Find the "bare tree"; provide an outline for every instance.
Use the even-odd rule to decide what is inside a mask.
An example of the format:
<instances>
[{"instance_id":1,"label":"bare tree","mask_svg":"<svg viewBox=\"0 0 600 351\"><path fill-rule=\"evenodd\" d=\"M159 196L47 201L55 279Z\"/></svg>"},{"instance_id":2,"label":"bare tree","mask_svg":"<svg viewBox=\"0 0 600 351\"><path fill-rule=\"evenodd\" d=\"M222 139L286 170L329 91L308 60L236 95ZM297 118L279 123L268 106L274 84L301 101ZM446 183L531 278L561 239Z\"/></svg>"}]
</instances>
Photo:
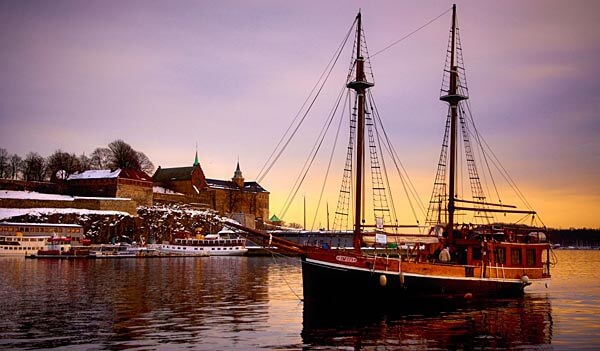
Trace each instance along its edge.
<instances>
[{"instance_id":1,"label":"bare tree","mask_svg":"<svg viewBox=\"0 0 600 351\"><path fill-rule=\"evenodd\" d=\"M91 169L106 169L110 168L110 164L111 150L107 148L97 148L92 152L90 162L91 160Z\"/></svg>"},{"instance_id":2,"label":"bare tree","mask_svg":"<svg viewBox=\"0 0 600 351\"><path fill-rule=\"evenodd\" d=\"M8 178L9 168L9 155L6 149L2 148L0 148L0 178Z\"/></svg>"},{"instance_id":3,"label":"bare tree","mask_svg":"<svg viewBox=\"0 0 600 351\"><path fill-rule=\"evenodd\" d=\"M86 156L85 153L82 153L78 158L80 169L80 171L83 171L90 170L92 166L92 162L90 157Z\"/></svg>"},{"instance_id":4,"label":"bare tree","mask_svg":"<svg viewBox=\"0 0 600 351\"><path fill-rule=\"evenodd\" d=\"M49 156L47 160L47 167L50 174L51 179L58 179L65 180L70 175L76 172L81 170L81 166L79 160L75 154L71 154L64 152L59 149Z\"/></svg>"},{"instance_id":5,"label":"bare tree","mask_svg":"<svg viewBox=\"0 0 600 351\"><path fill-rule=\"evenodd\" d=\"M141 168L141 170L147 174L151 176L154 172L154 168L155 169L153 164L150 160L143 152L138 151L136 152Z\"/></svg>"},{"instance_id":6,"label":"bare tree","mask_svg":"<svg viewBox=\"0 0 600 351\"><path fill-rule=\"evenodd\" d=\"M96 148L91 155L89 169L133 169L151 174L154 172L154 165L146 155L142 152L134 150L130 145L121 139L117 139L109 144L107 148ZM84 161L82 161L81 163L83 168Z\"/></svg>"},{"instance_id":7,"label":"bare tree","mask_svg":"<svg viewBox=\"0 0 600 351\"><path fill-rule=\"evenodd\" d=\"M23 173L25 180L30 181L41 181L45 180L47 172L47 168L45 159L39 154L34 152L28 153L23 161Z\"/></svg>"},{"instance_id":8,"label":"bare tree","mask_svg":"<svg viewBox=\"0 0 600 351\"><path fill-rule=\"evenodd\" d=\"M110 165L111 169L121 168L122 169L130 169L141 170L141 167L137 152L128 144L122 140L118 139L110 143L108 146L111 152L110 161Z\"/></svg>"},{"instance_id":9,"label":"bare tree","mask_svg":"<svg viewBox=\"0 0 600 351\"><path fill-rule=\"evenodd\" d=\"M14 155L10 155L9 162L9 178L12 179L17 179L20 172L21 172L23 164L21 157L16 154L12 154Z\"/></svg>"}]
</instances>

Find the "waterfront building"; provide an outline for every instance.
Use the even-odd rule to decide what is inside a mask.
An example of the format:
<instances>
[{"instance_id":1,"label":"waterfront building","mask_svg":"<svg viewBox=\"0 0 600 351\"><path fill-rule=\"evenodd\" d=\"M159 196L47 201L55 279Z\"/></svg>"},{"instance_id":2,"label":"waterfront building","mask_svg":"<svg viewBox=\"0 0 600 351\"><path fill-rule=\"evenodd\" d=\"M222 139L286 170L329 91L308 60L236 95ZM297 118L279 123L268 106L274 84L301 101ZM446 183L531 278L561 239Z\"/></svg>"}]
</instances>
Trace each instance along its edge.
<instances>
[{"instance_id":1,"label":"waterfront building","mask_svg":"<svg viewBox=\"0 0 600 351\"><path fill-rule=\"evenodd\" d=\"M174 202L179 198L182 202L197 203L217 211L220 215L231 216L242 213L248 222L249 216L260 220L269 218L269 192L255 181L245 181L238 161L233 177L229 180L207 178L200 164L196 153L193 165L186 167L163 168L159 166L153 177L155 192L154 197L158 202L162 199ZM169 189L172 195L167 194L163 191L158 195L156 189Z\"/></svg>"},{"instance_id":2,"label":"waterfront building","mask_svg":"<svg viewBox=\"0 0 600 351\"><path fill-rule=\"evenodd\" d=\"M70 175L67 179L67 190L70 195L93 197L131 198L139 205L146 206L151 206L153 202L152 178L142 171L131 169L118 169L114 170L90 170Z\"/></svg>"}]
</instances>

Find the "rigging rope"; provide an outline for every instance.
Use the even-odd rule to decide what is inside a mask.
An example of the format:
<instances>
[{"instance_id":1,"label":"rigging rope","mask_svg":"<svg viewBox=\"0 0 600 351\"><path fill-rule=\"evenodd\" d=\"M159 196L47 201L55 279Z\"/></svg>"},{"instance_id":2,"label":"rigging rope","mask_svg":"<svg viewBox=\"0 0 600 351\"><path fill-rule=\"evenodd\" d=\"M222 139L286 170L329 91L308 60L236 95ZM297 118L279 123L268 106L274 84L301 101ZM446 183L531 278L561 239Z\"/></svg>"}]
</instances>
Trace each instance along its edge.
<instances>
[{"instance_id":1,"label":"rigging rope","mask_svg":"<svg viewBox=\"0 0 600 351\"><path fill-rule=\"evenodd\" d=\"M327 181L328 176L331 168L332 162L335 152L340 132L343 120L343 114L344 113L340 114L340 119L338 125L338 129L337 129L330 156L323 183L321 189L318 202L317 203L315 214L313 221L311 225L311 230L314 228L322 199ZM348 99L345 99L349 105L350 103L350 92L348 89L346 95Z\"/></svg>"},{"instance_id":2,"label":"rigging rope","mask_svg":"<svg viewBox=\"0 0 600 351\"><path fill-rule=\"evenodd\" d=\"M375 103L371 93L369 91L369 98L375 112L375 115L378 120L382 130L385 141L384 145L386 149L390 155L392 160L403 183L404 188L408 198L416 220L419 222L418 217L410 200L411 195L416 202L423 215L425 211L424 208L425 208L417 192L415 187L410 178L395 149L386 131L383 127L383 123L380 116L379 111ZM408 192L404 184L406 180L408 187Z\"/></svg>"},{"instance_id":3,"label":"rigging rope","mask_svg":"<svg viewBox=\"0 0 600 351\"><path fill-rule=\"evenodd\" d=\"M470 114L470 106L466 103L469 115L465 110L461 104L461 113L467 116L467 121L470 121L473 131L469 128L469 133L474 139L477 145L478 157L484 161L486 167L482 173L487 192L490 193L488 184L487 179L488 174L498 200L498 203L502 204L502 200L494 177L489 163L489 159L487 154L483 148L481 143L480 136L475 125L473 117ZM487 169L487 173L485 172Z\"/></svg>"},{"instance_id":4,"label":"rigging rope","mask_svg":"<svg viewBox=\"0 0 600 351\"><path fill-rule=\"evenodd\" d=\"M293 188L285 202L281 212L283 218L287 212L304 181L320 149L330 127L341 101L343 94L346 89L345 85L341 91L333 108L323 127L312 148L295 183Z\"/></svg>"},{"instance_id":5,"label":"rigging rope","mask_svg":"<svg viewBox=\"0 0 600 351\"><path fill-rule=\"evenodd\" d=\"M275 251L269 249L265 247L263 247L263 249L271 253L271 256L273 260L273 262L279 266L281 266L281 263L277 261L277 258L290 258L294 259L292 257L286 256ZM298 301L302 302L303 300L301 296L295 291L289 282L285 277L285 275L281 275L281 277L284 282L290 291L295 295L298 300ZM295 261L299 262L299 259Z\"/></svg>"},{"instance_id":6,"label":"rigging rope","mask_svg":"<svg viewBox=\"0 0 600 351\"><path fill-rule=\"evenodd\" d=\"M383 152L384 148L382 146L382 136L379 130L383 128L380 117L377 112L372 94L369 94L369 102L371 106L371 110L373 115L373 124L375 128L375 133L377 137L377 141L381 155L381 159L382 167L384 173L385 185L389 195L390 207L391 214L392 216L391 221L397 225L398 225L398 218L395 205L394 198L391 192L391 187L388 174L387 169L385 162L385 158ZM397 226L393 231L397 232ZM405 191L406 194L406 188Z\"/></svg>"},{"instance_id":7,"label":"rigging rope","mask_svg":"<svg viewBox=\"0 0 600 351\"><path fill-rule=\"evenodd\" d=\"M484 154L491 156L492 163L496 168L500 174L502 176L518 197L528 209L533 211L533 206L528 202L526 198L501 162L492 149L483 137L479 132L475 126L470 108L470 104L467 104L467 108L469 111L468 115L470 119L477 137L479 143L482 149ZM545 226L543 221L538 214L537 219Z\"/></svg>"},{"instance_id":8,"label":"rigging rope","mask_svg":"<svg viewBox=\"0 0 600 351\"><path fill-rule=\"evenodd\" d=\"M378 51L370 57L374 57L379 54L387 50L392 47L408 38L422 29L426 27L452 10L452 8L449 8L449 9L439 15L415 30L401 38L390 44L382 49Z\"/></svg>"},{"instance_id":9,"label":"rigging rope","mask_svg":"<svg viewBox=\"0 0 600 351\"><path fill-rule=\"evenodd\" d=\"M459 108L460 120L463 138L458 138L459 150L463 150L465 154L468 172L471 183L471 190L474 198L483 202L487 193L491 194L488 182L488 176L499 203L502 204L498 185L490 162L507 183L524 206L533 211L533 209L508 172L480 133L475 124L471 107L470 100L461 101ZM468 91L464 59L458 25L456 25L456 68L460 73L458 77L458 88L461 95L468 96ZM442 173L445 181L445 171L440 173L440 167L446 167L445 156L447 146L445 135L436 177L436 181L430 202L430 208L428 212L428 223L431 219L430 214L435 214L434 203L434 197L439 190L446 191L440 186L446 186L439 177ZM450 65L449 58L451 52L450 45L452 34L450 30L443 77L442 75L441 95L448 94L450 77L453 69ZM463 153L458 153L460 180L463 176ZM475 165L475 155L483 165L480 175ZM458 193L463 193L464 181L457 184L460 188ZM471 140L477 144L476 150L471 150ZM485 213L486 205L480 204L481 212ZM482 179L485 186L485 193L481 186ZM489 217L489 213L484 216L478 216L485 219ZM516 222L522 222L528 215ZM538 217L539 221L543 224L542 220Z\"/></svg>"},{"instance_id":10,"label":"rigging rope","mask_svg":"<svg viewBox=\"0 0 600 351\"><path fill-rule=\"evenodd\" d=\"M355 19L349 30L326 67L294 118L280 139L277 145L267 160L256 178L258 182L262 181L283 153L295 135L307 116L328 79L344 48L352 32L357 20ZM321 85L317 91L307 109L296 127L285 143L281 146L283 141L290 131L318 85L322 81ZM326 74L325 78L322 77ZM280 147L282 148L277 152Z\"/></svg>"}]
</instances>

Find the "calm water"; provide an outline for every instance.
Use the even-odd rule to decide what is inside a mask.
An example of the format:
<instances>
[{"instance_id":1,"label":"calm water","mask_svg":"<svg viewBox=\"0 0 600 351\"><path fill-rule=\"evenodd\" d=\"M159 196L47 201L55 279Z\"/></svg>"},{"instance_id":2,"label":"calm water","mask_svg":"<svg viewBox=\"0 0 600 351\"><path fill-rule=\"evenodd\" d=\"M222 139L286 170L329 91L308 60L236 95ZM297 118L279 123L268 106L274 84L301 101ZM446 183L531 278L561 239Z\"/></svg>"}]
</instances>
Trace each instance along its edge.
<instances>
[{"instance_id":1,"label":"calm water","mask_svg":"<svg viewBox=\"0 0 600 351\"><path fill-rule=\"evenodd\" d=\"M300 265L297 259L230 257L55 261L0 258L0 349L75 349L80 350L170 349L218 350L233 349L346 349L350 350L429 349L597 349L600 345L600 251L563 251L556 252L560 264L553 270L553 280L549 288L541 287L532 290L523 298L490 301L486 303L473 302L459 306L415 306L403 311L349 313L351 305L346 311L313 310L298 300L302 294Z\"/></svg>"}]
</instances>

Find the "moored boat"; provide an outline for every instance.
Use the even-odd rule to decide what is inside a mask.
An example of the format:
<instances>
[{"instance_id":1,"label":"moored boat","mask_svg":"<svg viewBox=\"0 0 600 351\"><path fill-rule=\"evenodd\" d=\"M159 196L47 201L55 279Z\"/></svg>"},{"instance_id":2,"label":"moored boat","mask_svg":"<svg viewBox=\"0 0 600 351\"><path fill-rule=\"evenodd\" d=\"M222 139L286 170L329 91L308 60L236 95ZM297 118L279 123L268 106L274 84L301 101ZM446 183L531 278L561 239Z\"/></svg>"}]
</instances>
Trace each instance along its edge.
<instances>
[{"instance_id":1,"label":"moored boat","mask_svg":"<svg viewBox=\"0 0 600 351\"><path fill-rule=\"evenodd\" d=\"M116 244L102 244L99 248L95 250L91 250L89 253L90 258L132 258L139 257L156 256L159 254L157 250L153 248L136 246L128 243L118 243Z\"/></svg>"},{"instance_id":2,"label":"moored boat","mask_svg":"<svg viewBox=\"0 0 600 351\"><path fill-rule=\"evenodd\" d=\"M193 237L189 234L176 238L171 242L151 245L163 254L194 256L237 256L244 255L249 251L246 247L246 239L241 237L233 231L225 228L216 234L198 235Z\"/></svg>"},{"instance_id":3,"label":"moored boat","mask_svg":"<svg viewBox=\"0 0 600 351\"><path fill-rule=\"evenodd\" d=\"M85 247L72 245L72 239L69 237L64 237L56 236L49 239L46 246L35 253L27 256L29 258L57 258L61 259L80 258L87 258L89 255L89 250Z\"/></svg>"},{"instance_id":4,"label":"moored boat","mask_svg":"<svg viewBox=\"0 0 600 351\"><path fill-rule=\"evenodd\" d=\"M511 223L501 223L495 220L494 213L531 216L532 224L537 213L528 207L525 211L501 202L495 203L488 201L481 184L470 139L473 135L476 143L481 137L474 128L470 129L466 124L473 117L465 113L468 96L456 17L456 6L453 6L451 27L447 58L440 100L448 104L446 130L426 222L432 229L420 235L397 233L401 227L391 214L388 197L391 193L384 163L377 148L389 141L386 134L379 131L382 126L370 90L374 83L368 80L365 68L371 67L368 56L363 56L365 45L360 12L356 18L354 52L351 71L353 78L345 86L354 93L354 106L351 110L348 154L336 213L345 221L352 219L352 249L303 245L274 238L267 233L245 228L252 241L277 245L301 256L304 298L306 302L330 304L346 301L376 304L402 303L403 299L466 298L521 295L531 283L546 283L550 280L551 250L544 227ZM374 224L368 224L364 213L366 168L365 159L370 159ZM398 251L397 257L364 250L367 241L372 245L403 247L405 252ZM470 185L462 187L463 195L458 190L459 145L464 149L465 176ZM457 220L459 214L474 213L474 224ZM471 198L466 197L464 188L471 190ZM242 229L240 225L231 222L231 226Z\"/></svg>"},{"instance_id":5,"label":"moored boat","mask_svg":"<svg viewBox=\"0 0 600 351\"><path fill-rule=\"evenodd\" d=\"M436 296L468 298L495 295L517 295L523 293L525 287L535 282L547 282L550 278L550 246L542 229L525 226L496 223L484 223L476 225L457 224L455 218L457 211L472 211L486 215L493 212L535 214L533 210L514 210L514 206L487 203L481 187L470 148L469 137L464 125L465 119L463 101L468 99L464 77L464 67L459 67L457 63L463 54L457 47L459 43L456 20L456 6L453 6L451 31L446 69L447 79L440 99L449 105L447 128L435 182L428 222L435 225L427 236L412 238L417 255L395 258L373 255L365 255L361 250L365 226L361 211L362 200L361 167L366 114L365 97L373 84L368 82L363 70L364 61L361 51L361 21L359 13L357 20L357 53L355 59L355 80L346 85L356 92L358 122L356 159L358 178L355 183L354 250L346 251L307 247L302 262L303 285L305 299L334 301L342 296L360 296L388 300L410 297ZM462 200L456 192L457 154L459 128L465 146L471 184L476 200ZM383 225L377 225L376 234L385 245L387 240ZM471 209L458 203L472 205Z\"/></svg>"},{"instance_id":6,"label":"moored boat","mask_svg":"<svg viewBox=\"0 0 600 351\"><path fill-rule=\"evenodd\" d=\"M82 241L83 229L80 225L68 224L28 223L4 222L0 222L0 256L20 256L24 257L28 255L37 254L39 250L45 250L47 246L53 244L51 239L63 237L71 240Z\"/></svg>"}]
</instances>

